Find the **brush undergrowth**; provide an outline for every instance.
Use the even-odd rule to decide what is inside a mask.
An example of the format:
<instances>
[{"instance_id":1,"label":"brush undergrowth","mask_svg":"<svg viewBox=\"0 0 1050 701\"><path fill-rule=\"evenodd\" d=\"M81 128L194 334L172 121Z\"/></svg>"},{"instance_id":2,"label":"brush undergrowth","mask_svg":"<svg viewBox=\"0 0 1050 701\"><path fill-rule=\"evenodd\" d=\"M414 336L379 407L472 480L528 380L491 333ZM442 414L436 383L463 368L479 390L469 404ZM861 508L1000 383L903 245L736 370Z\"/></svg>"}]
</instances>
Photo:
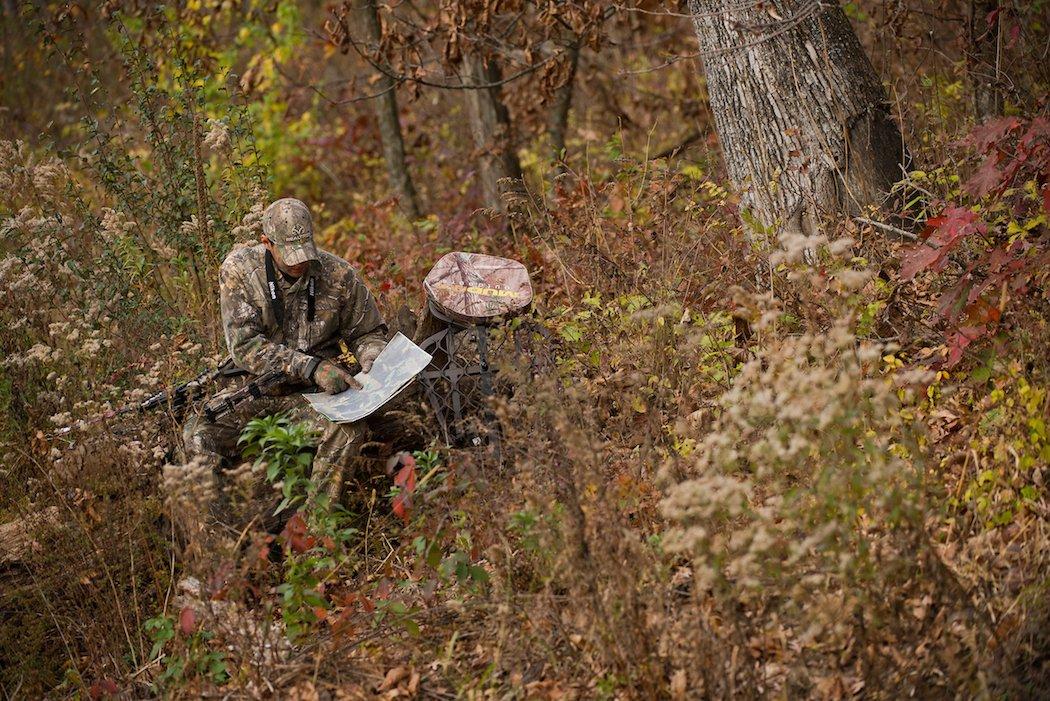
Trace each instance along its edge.
<instances>
[{"instance_id":1,"label":"brush undergrowth","mask_svg":"<svg viewBox=\"0 0 1050 701\"><path fill-rule=\"evenodd\" d=\"M768 268L746 240L719 174L625 151L622 136L607 143L604 164L526 188L503 223L432 220L409 227L386 207L368 215L389 224L390 236L361 237L338 216L365 218L363 201L340 202L341 214L324 214L326 245L357 256L386 301L411 299L419 278L446 247L479 247L526 262L540 292L532 319L546 331L542 372L508 362L501 368L507 393L492 404L504 431L501 465L487 452L420 445L391 469L362 469L343 505L311 497L309 436L279 416L257 421L244 433L245 463L220 479L183 463L175 414L112 418L106 412L218 360L214 280L223 253L256 235L259 207L291 185L313 191L286 167L314 126L281 132L277 91L251 102L218 73L236 57L199 49L211 29L190 23L182 35L147 32L151 25L119 19L107 25L131 99L112 94L101 64L71 41L80 26L41 26L59 61L85 69L71 96L108 117L69 125L80 152L0 141L0 288L2 521L35 523L19 557L0 563L0 688L10 695L279 694L402 695L685 699L703 696L1035 696L1048 691L1047 413L1045 215L1026 180L958 205L994 213L994 243L1024 254L1024 292L1003 304L968 350L931 328L922 312L989 253L975 238L946 265L906 285L897 274L898 245L856 222L830 220L821 241L784 242ZM181 539L194 505L231 483L246 496L277 497L285 522L269 530L247 518L222 557L205 557ZM947 155L942 168L911 175L902 189L940 178L945 200L961 195ZM294 46L295 13L287 10L274 38L285 57ZM275 63L252 57L257 80L274 80ZM1011 221L1003 198L1024 202L1020 220ZM505 224L510 234L498 245L489 234ZM284 159L281 172L267 174L267 159Z\"/></svg>"}]
</instances>

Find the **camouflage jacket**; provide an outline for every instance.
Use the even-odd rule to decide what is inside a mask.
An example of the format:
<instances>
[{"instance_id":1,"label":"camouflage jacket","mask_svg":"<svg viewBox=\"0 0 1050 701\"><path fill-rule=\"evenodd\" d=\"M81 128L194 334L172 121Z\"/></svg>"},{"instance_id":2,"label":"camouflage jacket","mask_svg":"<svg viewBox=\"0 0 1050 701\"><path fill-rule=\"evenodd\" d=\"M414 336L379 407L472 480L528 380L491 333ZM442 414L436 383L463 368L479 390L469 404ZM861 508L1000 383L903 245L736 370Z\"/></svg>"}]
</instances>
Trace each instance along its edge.
<instances>
[{"instance_id":1,"label":"camouflage jacket","mask_svg":"<svg viewBox=\"0 0 1050 701\"><path fill-rule=\"evenodd\" d=\"M237 366L254 374L261 374L274 369L284 371L291 380L307 383L321 358L330 358L340 354L339 341L345 341L356 354L365 343L380 342L385 338L386 328L373 296L347 261L325 251L320 251L320 260L312 262L309 271L291 284L278 271L276 275L280 298L283 302L283 323L279 325L268 291L265 266L265 248L261 244L234 250L224 260L220 269L220 306L227 346ZM308 283L311 276L315 278L315 309L313 321L308 321Z\"/></svg>"}]
</instances>

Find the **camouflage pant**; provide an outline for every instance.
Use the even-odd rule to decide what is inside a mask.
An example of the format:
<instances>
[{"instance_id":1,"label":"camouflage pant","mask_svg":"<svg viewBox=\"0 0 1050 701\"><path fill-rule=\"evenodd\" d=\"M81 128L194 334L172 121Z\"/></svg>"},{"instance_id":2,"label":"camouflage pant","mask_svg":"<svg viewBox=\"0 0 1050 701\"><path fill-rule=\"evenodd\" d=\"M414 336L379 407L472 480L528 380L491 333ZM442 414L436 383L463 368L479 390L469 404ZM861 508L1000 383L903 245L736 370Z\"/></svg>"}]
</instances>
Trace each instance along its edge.
<instances>
[{"instance_id":1,"label":"camouflage pant","mask_svg":"<svg viewBox=\"0 0 1050 701\"><path fill-rule=\"evenodd\" d=\"M313 477L315 482L335 500L340 496L345 469L357 454L366 436L365 423L339 424L330 421L312 409L298 393L288 396L259 398L240 405L237 409L213 422L209 422L203 415L192 416L185 424L183 434L187 459L204 458L217 470L222 464L223 457L236 463L241 453L237 441L243 429L250 419L285 412L295 421L305 422L321 436L313 461Z\"/></svg>"}]
</instances>

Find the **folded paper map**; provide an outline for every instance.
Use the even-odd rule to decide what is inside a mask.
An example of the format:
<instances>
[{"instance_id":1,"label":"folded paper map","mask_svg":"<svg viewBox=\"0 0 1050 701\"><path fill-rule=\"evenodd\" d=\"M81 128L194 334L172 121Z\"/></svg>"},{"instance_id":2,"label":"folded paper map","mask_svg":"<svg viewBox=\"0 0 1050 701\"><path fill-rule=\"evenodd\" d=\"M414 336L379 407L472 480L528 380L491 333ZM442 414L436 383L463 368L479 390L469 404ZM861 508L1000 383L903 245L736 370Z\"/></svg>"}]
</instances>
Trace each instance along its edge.
<instances>
[{"instance_id":1,"label":"folded paper map","mask_svg":"<svg viewBox=\"0 0 1050 701\"><path fill-rule=\"evenodd\" d=\"M410 383L429 363L432 357L399 332L386 346L376 359L369 373L359 373L354 377L363 385L361 390L349 389L339 394L309 393L303 395L314 409L333 422L348 423L360 420L370 415L386 404Z\"/></svg>"}]
</instances>

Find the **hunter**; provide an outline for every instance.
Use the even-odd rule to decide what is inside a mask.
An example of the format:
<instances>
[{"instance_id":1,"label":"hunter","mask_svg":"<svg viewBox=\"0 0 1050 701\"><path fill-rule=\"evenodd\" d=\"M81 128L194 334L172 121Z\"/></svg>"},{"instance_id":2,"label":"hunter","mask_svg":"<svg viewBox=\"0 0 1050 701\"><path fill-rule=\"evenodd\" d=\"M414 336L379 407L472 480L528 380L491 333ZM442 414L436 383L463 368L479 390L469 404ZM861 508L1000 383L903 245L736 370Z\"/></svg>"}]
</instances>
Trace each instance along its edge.
<instances>
[{"instance_id":1,"label":"hunter","mask_svg":"<svg viewBox=\"0 0 1050 701\"><path fill-rule=\"evenodd\" d=\"M301 200L286 198L275 201L263 212L260 244L234 249L221 264L219 278L221 314L227 347L237 367L255 376L277 369L288 379L261 397L248 401L226 416L210 422L202 415L191 418L184 429L187 458L204 458L215 469L238 456L237 440L245 424L254 417L286 412L312 425L320 436L313 463L313 479L334 500L340 497L344 469L365 439L364 423L336 424L312 410L299 393L313 386L332 394L361 386L347 369L339 364L340 341L352 351L363 372L368 372L386 343L386 328L375 299L348 262L315 246L310 210Z\"/></svg>"}]
</instances>

